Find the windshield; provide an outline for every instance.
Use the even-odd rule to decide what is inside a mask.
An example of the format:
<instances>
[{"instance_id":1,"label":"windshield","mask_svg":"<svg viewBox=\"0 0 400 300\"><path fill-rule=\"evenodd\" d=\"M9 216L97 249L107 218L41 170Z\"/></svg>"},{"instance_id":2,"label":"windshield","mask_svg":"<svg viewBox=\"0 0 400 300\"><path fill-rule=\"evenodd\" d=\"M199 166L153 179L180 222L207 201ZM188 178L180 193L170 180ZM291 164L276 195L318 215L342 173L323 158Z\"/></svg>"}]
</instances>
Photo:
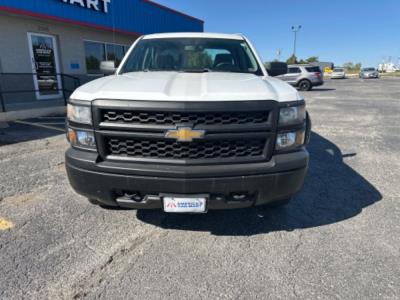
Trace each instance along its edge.
<instances>
[{"instance_id":1,"label":"windshield","mask_svg":"<svg viewBox=\"0 0 400 300\"><path fill-rule=\"evenodd\" d=\"M132 72L165 71L190 72L227 72L250 73L258 75L263 75L252 51L244 40L217 39L199 38L163 38L161 39L151 39L139 41L129 56L122 68L122 73Z\"/></svg>"},{"instance_id":2,"label":"windshield","mask_svg":"<svg viewBox=\"0 0 400 300\"><path fill-rule=\"evenodd\" d=\"M336 68L332 71L337 72L342 72L345 71L341 68Z\"/></svg>"},{"instance_id":3,"label":"windshield","mask_svg":"<svg viewBox=\"0 0 400 300\"><path fill-rule=\"evenodd\" d=\"M375 69L373 68L364 68L363 71L375 71Z\"/></svg>"}]
</instances>

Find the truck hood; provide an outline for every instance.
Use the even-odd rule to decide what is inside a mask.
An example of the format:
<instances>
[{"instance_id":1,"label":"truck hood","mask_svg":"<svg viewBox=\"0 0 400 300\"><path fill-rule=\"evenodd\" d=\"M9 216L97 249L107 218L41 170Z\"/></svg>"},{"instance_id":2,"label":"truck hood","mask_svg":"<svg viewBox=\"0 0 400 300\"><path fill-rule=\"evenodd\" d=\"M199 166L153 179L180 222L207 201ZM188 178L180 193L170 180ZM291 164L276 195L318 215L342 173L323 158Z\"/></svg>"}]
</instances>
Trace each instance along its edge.
<instances>
[{"instance_id":1,"label":"truck hood","mask_svg":"<svg viewBox=\"0 0 400 300\"><path fill-rule=\"evenodd\" d=\"M71 96L72 99L91 101L97 99L141 100L156 101L238 101L261 100L273 100L281 102L301 100L302 98L297 91L292 87L278 79L267 77L259 77L252 74L215 72L199 73L163 72L136 72L120 75L115 75L101 78L88 83L77 89Z\"/></svg>"}]
</instances>

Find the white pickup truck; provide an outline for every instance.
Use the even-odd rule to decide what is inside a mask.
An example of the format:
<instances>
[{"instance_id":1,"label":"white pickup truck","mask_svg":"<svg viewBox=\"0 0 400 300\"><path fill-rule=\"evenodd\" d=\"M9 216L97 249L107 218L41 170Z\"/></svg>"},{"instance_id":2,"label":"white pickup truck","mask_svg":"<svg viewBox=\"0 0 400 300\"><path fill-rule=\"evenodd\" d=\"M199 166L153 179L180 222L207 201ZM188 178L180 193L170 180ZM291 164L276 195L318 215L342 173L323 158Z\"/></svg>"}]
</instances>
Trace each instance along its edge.
<instances>
[{"instance_id":1,"label":"white pickup truck","mask_svg":"<svg viewBox=\"0 0 400 300\"><path fill-rule=\"evenodd\" d=\"M162 209L166 212L177 213L203 213L210 209L240 208L261 205L277 206L286 204L294 194L301 189L308 167L309 155L305 147L309 138L311 124L305 108L305 101L293 87L269 75L251 43L242 35L213 34L208 33L169 33L143 36L134 43L116 71L108 61L103 64L104 70L114 74L91 82L77 89L69 99L67 124L70 147L66 153L66 167L70 183L77 192L85 196L94 204L139 209ZM270 74L278 75L287 72L271 64Z\"/></svg>"}]
</instances>

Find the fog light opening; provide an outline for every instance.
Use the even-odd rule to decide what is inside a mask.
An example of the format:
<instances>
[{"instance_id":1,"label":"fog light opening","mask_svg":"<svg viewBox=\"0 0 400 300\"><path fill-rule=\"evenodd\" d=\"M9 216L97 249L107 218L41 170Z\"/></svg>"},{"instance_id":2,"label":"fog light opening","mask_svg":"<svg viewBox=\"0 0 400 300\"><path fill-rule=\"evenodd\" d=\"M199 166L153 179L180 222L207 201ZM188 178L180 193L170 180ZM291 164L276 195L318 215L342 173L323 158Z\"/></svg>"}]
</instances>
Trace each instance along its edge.
<instances>
[{"instance_id":1,"label":"fog light opening","mask_svg":"<svg viewBox=\"0 0 400 300\"><path fill-rule=\"evenodd\" d=\"M235 193L231 193L229 198L230 198L231 201L235 201L239 202L246 201L252 201L254 197L250 194L247 192L233 192Z\"/></svg>"}]
</instances>

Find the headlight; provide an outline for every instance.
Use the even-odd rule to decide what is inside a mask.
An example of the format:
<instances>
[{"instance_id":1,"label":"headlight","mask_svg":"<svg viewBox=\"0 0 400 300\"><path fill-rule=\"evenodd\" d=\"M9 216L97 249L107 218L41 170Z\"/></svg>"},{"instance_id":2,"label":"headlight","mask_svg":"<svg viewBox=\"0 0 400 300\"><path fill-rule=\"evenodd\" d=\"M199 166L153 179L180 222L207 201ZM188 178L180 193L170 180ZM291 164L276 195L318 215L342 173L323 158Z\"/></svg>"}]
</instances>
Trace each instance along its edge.
<instances>
[{"instance_id":1,"label":"headlight","mask_svg":"<svg viewBox=\"0 0 400 300\"><path fill-rule=\"evenodd\" d=\"M67 114L68 120L73 122L85 124L92 124L91 107L89 106L85 106L70 104L68 104L67 109Z\"/></svg>"},{"instance_id":2,"label":"headlight","mask_svg":"<svg viewBox=\"0 0 400 300\"><path fill-rule=\"evenodd\" d=\"M95 139L94 134L93 132L80 130L76 130L69 128L68 131L68 140L72 146L80 148L82 148L90 150L96 150L96 143Z\"/></svg>"},{"instance_id":3,"label":"headlight","mask_svg":"<svg viewBox=\"0 0 400 300\"><path fill-rule=\"evenodd\" d=\"M300 124L304 122L306 114L305 106L303 105L301 106L297 106L285 107L280 109L279 124L281 126L285 126L295 124Z\"/></svg>"},{"instance_id":4,"label":"headlight","mask_svg":"<svg viewBox=\"0 0 400 300\"><path fill-rule=\"evenodd\" d=\"M305 140L305 132L302 128L302 130L289 132L279 133L277 136L276 146L276 150L286 150L295 148L300 146L304 144Z\"/></svg>"}]
</instances>

